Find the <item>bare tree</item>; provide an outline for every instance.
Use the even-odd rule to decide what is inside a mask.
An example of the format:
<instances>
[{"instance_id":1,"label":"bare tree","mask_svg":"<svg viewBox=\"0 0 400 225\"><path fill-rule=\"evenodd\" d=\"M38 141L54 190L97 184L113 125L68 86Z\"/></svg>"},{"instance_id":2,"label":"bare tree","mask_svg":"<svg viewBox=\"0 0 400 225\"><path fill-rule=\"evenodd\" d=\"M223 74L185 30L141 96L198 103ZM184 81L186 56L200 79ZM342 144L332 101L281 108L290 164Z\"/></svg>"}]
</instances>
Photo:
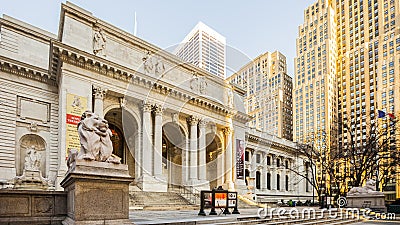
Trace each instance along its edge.
<instances>
[{"instance_id":1,"label":"bare tree","mask_svg":"<svg viewBox=\"0 0 400 225\"><path fill-rule=\"evenodd\" d=\"M377 122L373 120L368 124L365 124L366 129L361 132L357 132L357 122L354 120L343 123L338 123L338 129L342 129L347 138L343 138L339 143L335 138L329 139L328 137L341 132L332 128L329 136L324 131L310 132L303 142L298 144L298 154L305 157L310 169L305 168L292 168L293 172L302 179L306 180L315 190L320 200L321 195L338 197L345 195L351 187L363 186L367 179L375 179L377 182L377 186L383 190L387 184L395 182L396 169L400 164L400 156L396 146L397 135L396 126L400 123L395 119L387 117Z\"/></svg>"},{"instance_id":2,"label":"bare tree","mask_svg":"<svg viewBox=\"0 0 400 225\"><path fill-rule=\"evenodd\" d=\"M342 170L340 181L348 184L344 191L348 191L348 188L361 186L365 183L367 179L375 179L377 182L377 189L380 187L384 188L388 183L393 182L392 180L396 173L396 166L399 165L399 155L396 148L396 130L397 120L390 118L383 118L379 123L373 120L365 126L367 128L361 133L357 133L357 128L355 123L351 121L343 124L344 132L347 135L342 139L344 140L340 145L341 153L336 167Z\"/></svg>"},{"instance_id":3,"label":"bare tree","mask_svg":"<svg viewBox=\"0 0 400 225\"><path fill-rule=\"evenodd\" d=\"M336 157L330 153L331 151L330 147L331 147L330 141L327 134L323 131L319 131L315 132L310 132L306 138L305 137L304 143L298 143L297 148L298 154L305 158L306 166L296 167L290 169L299 177L309 183L316 192L318 199L321 199L322 196L331 196L331 191L330 187L331 177L335 174L331 174L335 171L333 169L335 165Z\"/></svg>"}]
</instances>

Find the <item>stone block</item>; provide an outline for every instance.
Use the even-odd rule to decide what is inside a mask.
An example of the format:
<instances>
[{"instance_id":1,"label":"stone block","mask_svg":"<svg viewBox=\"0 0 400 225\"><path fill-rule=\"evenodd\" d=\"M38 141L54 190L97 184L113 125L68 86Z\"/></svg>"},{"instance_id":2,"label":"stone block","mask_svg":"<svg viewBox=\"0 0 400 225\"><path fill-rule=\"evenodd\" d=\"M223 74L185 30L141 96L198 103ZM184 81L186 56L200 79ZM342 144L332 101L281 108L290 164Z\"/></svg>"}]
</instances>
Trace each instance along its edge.
<instances>
[{"instance_id":1,"label":"stone block","mask_svg":"<svg viewBox=\"0 0 400 225\"><path fill-rule=\"evenodd\" d=\"M385 198L383 194L364 194L360 195L348 195L346 199L347 199L347 207L354 208L365 208L376 209L386 211L385 202Z\"/></svg>"},{"instance_id":2,"label":"stone block","mask_svg":"<svg viewBox=\"0 0 400 225\"><path fill-rule=\"evenodd\" d=\"M145 174L138 180L137 184L141 189L141 190L149 192L167 192L168 188L168 186L166 182L162 180L160 180L152 176L150 176L146 174Z\"/></svg>"},{"instance_id":3,"label":"stone block","mask_svg":"<svg viewBox=\"0 0 400 225\"><path fill-rule=\"evenodd\" d=\"M67 203L68 216L62 223L66 225L73 224L79 225L80 224L132 224L129 219L129 184L134 180L129 176L128 165L82 160L77 160L72 165L65 178L61 183L62 187L68 192Z\"/></svg>"},{"instance_id":4,"label":"stone block","mask_svg":"<svg viewBox=\"0 0 400 225\"><path fill-rule=\"evenodd\" d=\"M43 191L27 190L15 190L9 189L7 190L0 190L0 224L10 224L14 225L21 224L29 224L33 225L40 224L61 224L61 221L65 219L67 211L66 208L66 193L64 192Z\"/></svg>"}]
</instances>

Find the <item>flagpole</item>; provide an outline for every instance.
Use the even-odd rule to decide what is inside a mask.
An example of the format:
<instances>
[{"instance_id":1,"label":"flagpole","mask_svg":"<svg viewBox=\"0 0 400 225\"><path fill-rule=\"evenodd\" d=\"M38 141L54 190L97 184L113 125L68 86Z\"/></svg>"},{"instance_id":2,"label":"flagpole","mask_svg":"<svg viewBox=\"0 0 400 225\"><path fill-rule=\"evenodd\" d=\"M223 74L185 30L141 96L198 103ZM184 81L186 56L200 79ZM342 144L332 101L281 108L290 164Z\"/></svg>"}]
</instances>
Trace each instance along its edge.
<instances>
[{"instance_id":1,"label":"flagpole","mask_svg":"<svg viewBox=\"0 0 400 225\"><path fill-rule=\"evenodd\" d=\"M136 12L135 10L134 17L134 33L133 31L134 36L137 36L137 21Z\"/></svg>"}]
</instances>

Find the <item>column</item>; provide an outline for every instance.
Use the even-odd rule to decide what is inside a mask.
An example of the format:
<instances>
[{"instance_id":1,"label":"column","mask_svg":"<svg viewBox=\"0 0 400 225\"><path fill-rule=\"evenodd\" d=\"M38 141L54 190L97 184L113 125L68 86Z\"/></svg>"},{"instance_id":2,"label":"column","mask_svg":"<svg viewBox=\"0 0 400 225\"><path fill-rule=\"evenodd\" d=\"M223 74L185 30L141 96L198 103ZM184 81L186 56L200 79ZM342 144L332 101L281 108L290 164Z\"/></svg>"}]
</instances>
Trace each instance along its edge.
<instances>
[{"instance_id":1,"label":"column","mask_svg":"<svg viewBox=\"0 0 400 225\"><path fill-rule=\"evenodd\" d=\"M155 119L154 126L154 155L153 153L154 159L154 164L153 162L154 170L154 176L159 177L163 176L162 175L162 164L163 166L162 157L162 121L163 109L161 105L155 105L154 108Z\"/></svg>"},{"instance_id":2,"label":"column","mask_svg":"<svg viewBox=\"0 0 400 225\"><path fill-rule=\"evenodd\" d=\"M288 168L289 172L289 191L293 192L295 190L294 185L294 175L292 169L293 169L292 165L293 167L293 160L292 157L289 161L289 170Z\"/></svg>"},{"instance_id":3,"label":"column","mask_svg":"<svg viewBox=\"0 0 400 225\"><path fill-rule=\"evenodd\" d=\"M190 131L189 156L189 180L193 182L193 181L197 180L198 176L197 175L197 154L198 150L197 135L197 127L199 119L197 117L191 116L187 119L190 127Z\"/></svg>"},{"instance_id":4,"label":"column","mask_svg":"<svg viewBox=\"0 0 400 225\"><path fill-rule=\"evenodd\" d=\"M277 173L276 160L276 155L272 155L271 160L271 190L272 190L276 191L277 189L277 176L276 178Z\"/></svg>"},{"instance_id":5,"label":"column","mask_svg":"<svg viewBox=\"0 0 400 225\"><path fill-rule=\"evenodd\" d=\"M267 181L266 183L267 177L267 172L265 162L262 168L261 181L261 190L264 192L267 188Z\"/></svg>"},{"instance_id":6,"label":"column","mask_svg":"<svg viewBox=\"0 0 400 225\"><path fill-rule=\"evenodd\" d=\"M99 117L104 118L103 109L104 111L103 104L103 100L107 92L107 89L105 89L99 86L93 86L92 88L94 99L94 108L93 112L99 115Z\"/></svg>"},{"instance_id":7,"label":"column","mask_svg":"<svg viewBox=\"0 0 400 225\"><path fill-rule=\"evenodd\" d=\"M152 165L152 126L151 115L152 107L151 103L143 102L142 107L143 114L142 123L143 121L142 128L142 162L143 174L151 175L153 174Z\"/></svg>"},{"instance_id":8,"label":"column","mask_svg":"<svg viewBox=\"0 0 400 225\"><path fill-rule=\"evenodd\" d=\"M202 181L205 181L206 179L206 153L206 129L207 121L203 119L199 121L199 156L198 179Z\"/></svg>"},{"instance_id":9,"label":"column","mask_svg":"<svg viewBox=\"0 0 400 225\"><path fill-rule=\"evenodd\" d=\"M224 128L223 131L225 135L225 141L226 145L225 156L226 156L225 161L225 174L226 174L225 178L225 182L227 186L227 188L231 190L235 188L234 187L232 180L233 176L232 170L233 164L233 154L232 133L233 133L231 128L227 127L228 128Z\"/></svg>"}]
</instances>

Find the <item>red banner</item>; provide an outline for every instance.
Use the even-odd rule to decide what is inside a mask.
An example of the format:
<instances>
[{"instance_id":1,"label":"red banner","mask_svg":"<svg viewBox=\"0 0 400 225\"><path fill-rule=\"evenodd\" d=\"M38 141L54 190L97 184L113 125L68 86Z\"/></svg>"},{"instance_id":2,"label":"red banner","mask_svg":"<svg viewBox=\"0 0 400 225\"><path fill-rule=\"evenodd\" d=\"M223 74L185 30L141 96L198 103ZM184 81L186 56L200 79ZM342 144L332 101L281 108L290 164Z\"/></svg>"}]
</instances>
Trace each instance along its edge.
<instances>
[{"instance_id":1,"label":"red banner","mask_svg":"<svg viewBox=\"0 0 400 225\"><path fill-rule=\"evenodd\" d=\"M80 122L80 116L73 115L69 114L67 114L66 117L66 122L67 124L76 125Z\"/></svg>"}]
</instances>

